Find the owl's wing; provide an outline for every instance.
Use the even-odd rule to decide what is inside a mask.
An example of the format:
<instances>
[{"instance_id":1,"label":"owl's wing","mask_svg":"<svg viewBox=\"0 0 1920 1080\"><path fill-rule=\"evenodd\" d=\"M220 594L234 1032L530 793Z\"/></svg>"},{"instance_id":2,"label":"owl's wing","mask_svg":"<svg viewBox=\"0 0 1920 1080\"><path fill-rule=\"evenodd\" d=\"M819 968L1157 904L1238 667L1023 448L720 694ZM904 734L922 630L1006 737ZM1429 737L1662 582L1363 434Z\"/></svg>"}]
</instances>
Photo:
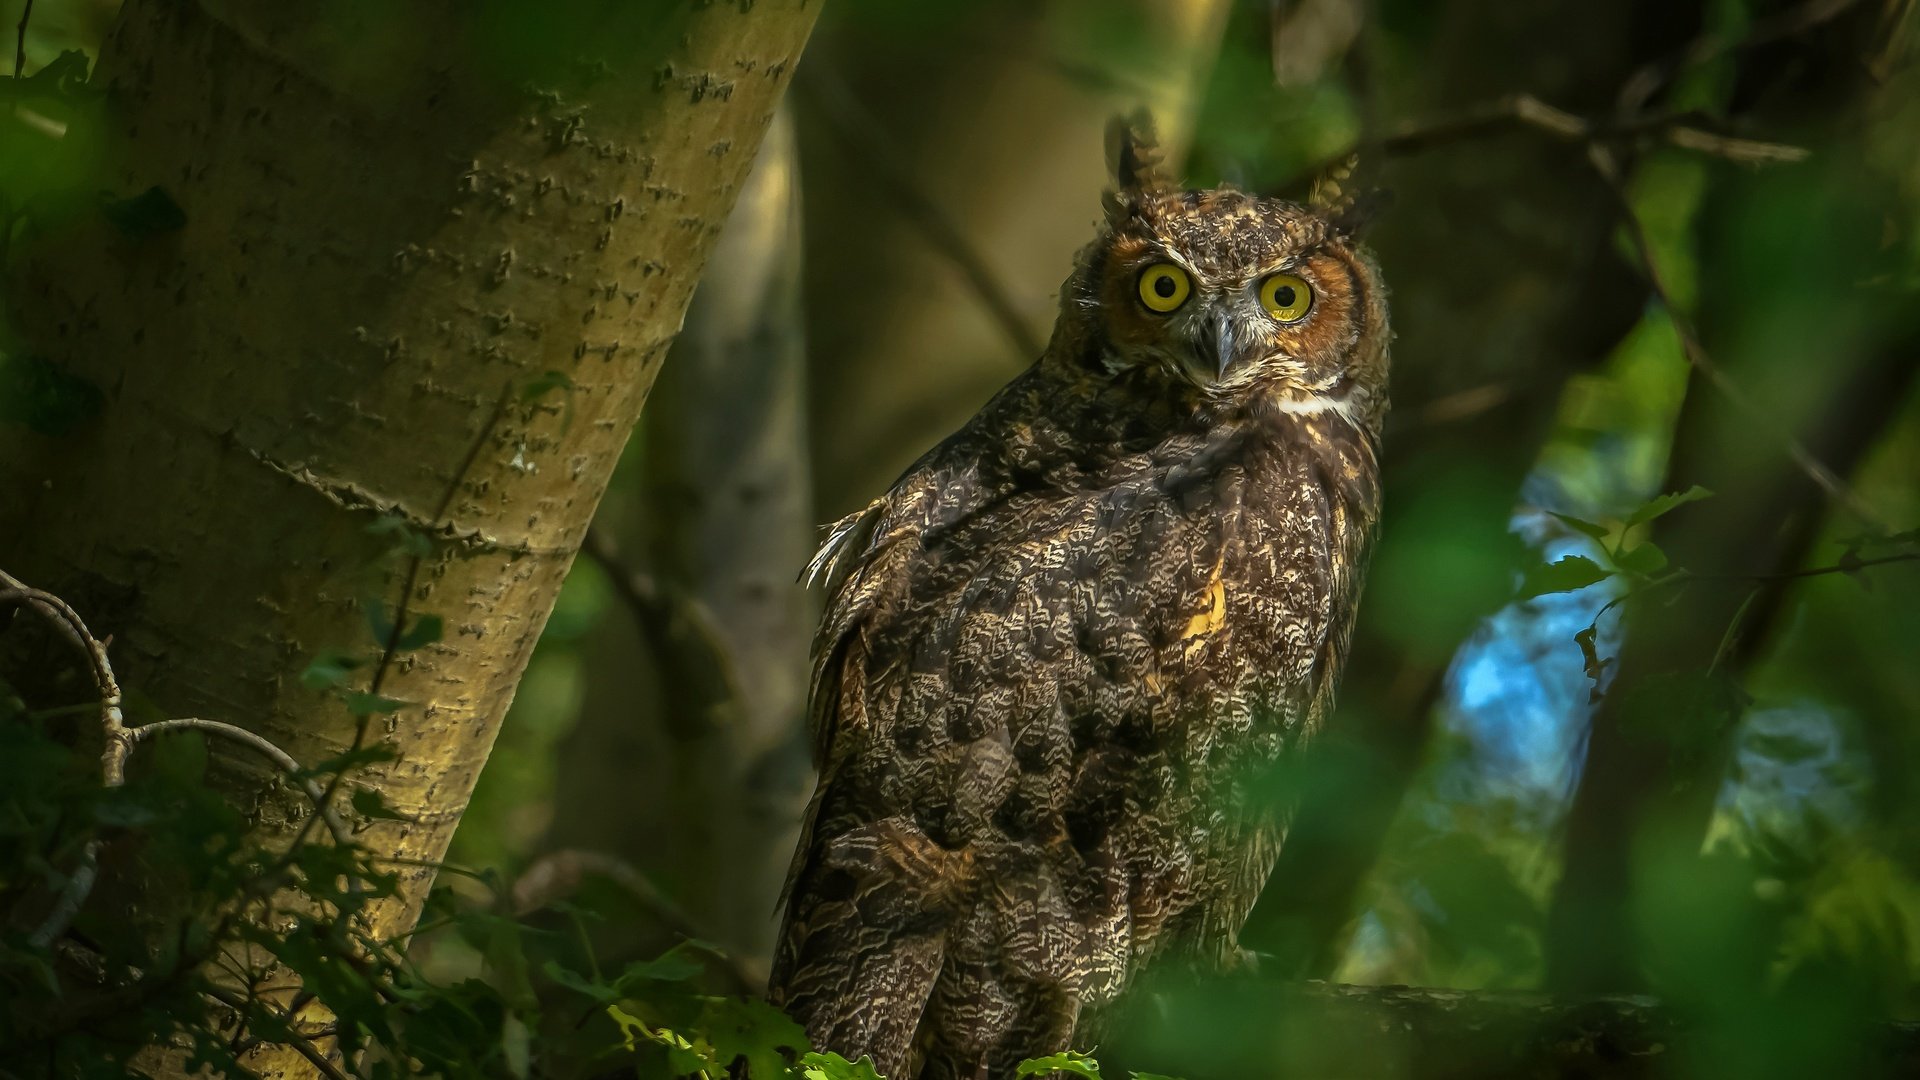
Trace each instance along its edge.
<instances>
[{"instance_id":1,"label":"owl's wing","mask_svg":"<svg viewBox=\"0 0 1920 1080\"><path fill-rule=\"evenodd\" d=\"M837 835L826 845L816 833L822 811L835 790L847 747L846 728L867 726L868 679L866 631L875 614L904 595L930 513L977 495L964 465L977 435L965 428L910 467L887 495L830 527L826 541L809 565L808 575L827 579L830 598L814 643L809 718L819 776L780 902L787 913L775 954L768 998L795 1013L818 1044L873 1053L881 1067L899 1069L941 965L940 933L892 933L881 948L868 930L875 907L916 903L939 892L948 856L916 831L886 819ZM859 895L796 895L797 886L811 873L831 869L858 883Z\"/></svg>"}]
</instances>

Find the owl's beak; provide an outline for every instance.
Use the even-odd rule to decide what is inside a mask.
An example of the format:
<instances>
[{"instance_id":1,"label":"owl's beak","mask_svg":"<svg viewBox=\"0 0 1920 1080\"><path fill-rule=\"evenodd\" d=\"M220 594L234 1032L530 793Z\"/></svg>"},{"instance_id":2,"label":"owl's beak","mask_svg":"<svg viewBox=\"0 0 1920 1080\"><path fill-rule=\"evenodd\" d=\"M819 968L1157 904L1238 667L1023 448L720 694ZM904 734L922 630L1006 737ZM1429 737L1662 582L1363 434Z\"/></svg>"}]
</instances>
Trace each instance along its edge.
<instances>
[{"instance_id":1,"label":"owl's beak","mask_svg":"<svg viewBox=\"0 0 1920 1080\"><path fill-rule=\"evenodd\" d=\"M1240 358L1240 347L1231 314L1225 311L1215 311L1207 316L1196 332L1195 349L1215 380L1224 380L1228 371Z\"/></svg>"}]
</instances>

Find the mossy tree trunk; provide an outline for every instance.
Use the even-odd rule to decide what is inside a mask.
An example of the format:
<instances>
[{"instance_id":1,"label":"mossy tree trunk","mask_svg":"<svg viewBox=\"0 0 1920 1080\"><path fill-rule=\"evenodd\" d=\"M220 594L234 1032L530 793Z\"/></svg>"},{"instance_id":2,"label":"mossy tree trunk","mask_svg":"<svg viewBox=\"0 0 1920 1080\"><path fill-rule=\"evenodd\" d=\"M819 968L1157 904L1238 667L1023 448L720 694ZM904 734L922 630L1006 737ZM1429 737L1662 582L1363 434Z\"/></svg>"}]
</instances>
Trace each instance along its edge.
<instances>
[{"instance_id":1,"label":"mossy tree trunk","mask_svg":"<svg viewBox=\"0 0 1920 1080\"><path fill-rule=\"evenodd\" d=\"M372 823L361 836L378 853L430 865L444 851L522 672L820 5L803 0L735 4L420 4L314 8L265 0L133 1L122 12L94 74L110 112L109 183L127 194L158 186L184 211L184 226L138 238L88 217L18 243L6 286L14 321L39 358L101 391L99 414L59 438L0 426L0 567L72 600L111 643L122 680L166 713L228 720L260 733L305 763L334 757L358 738L355 713L297 677L314 656L333 650L366 658L353 690L381 669L379 693L407 703L372 726L395 760L356 774L408 820ZM309 808L272 790L264 763L217 747L212 782L253 813L268 844L296 832ZM396 615L442 620L440 640L375 666L395 640L373 629ZM381 937L410 927L433 874L418 867L368 930ZM392 557L395 524L428 541L421 558Z\"/></svg>"}]
</instances>

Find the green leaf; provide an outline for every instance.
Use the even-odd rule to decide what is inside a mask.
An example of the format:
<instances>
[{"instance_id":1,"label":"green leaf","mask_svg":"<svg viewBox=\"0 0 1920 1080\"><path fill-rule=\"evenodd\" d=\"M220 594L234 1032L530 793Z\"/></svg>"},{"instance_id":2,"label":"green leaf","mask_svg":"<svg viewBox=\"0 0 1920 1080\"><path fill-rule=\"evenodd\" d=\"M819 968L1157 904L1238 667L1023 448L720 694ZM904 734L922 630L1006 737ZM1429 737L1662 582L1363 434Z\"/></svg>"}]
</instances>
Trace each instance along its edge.
<instances>
[{"instance_id":1,"label":"green leaf","mask_svg":"<svg viewBox=\"0 0 1920 1080\"><path fill-rule=\"evenodd\" d=\"M1526 599L1547 594L1575 591L1605 580L1612 573L1587 557L1574 555L1564 557L1554 563L1537 566L1527 573L1520 592L1520 599Z\"/></svg>"},{"instance_id":2,"label":"green leaf","mask_svg":"<svg viewBox=\"0 0 1920 1080\"><path fill-rule=\"evenodd\" d=\"M715 1060L724 1066L740 1058L747 1062L749 1077L775 1077L787 1074L789 1055L805 1051L809 1044L804 1030L782 1010L761 1000L736 998L709 998L701 1014L700 1027L705 1039L713 1047Z\"/></svg>"},{"instance_id":3,"label":"green leaf","mask_svg":"<svg viewBox=\"0 0 1920 1080\"><path fill-rule=\"evenodd\" d=\"M370 593L363 596L361 603L368 627L374 641L383 648L393 636L394 626L392 617L389 613L385 601L376 595Z\"/></svg>"},{"instance_id":4,"label":"green leaf","mask_svg":"<svg viewBox=\"0 0 1920 1080\"><path fill-rule=\"evenodd\" d=\"M1555 512L1549 512L1549 515L1568 527L1597 541L1604 541L1610 532L1609 528L1602 524Z\"/></svg>"},{"instance_id":5,"label":"green leaf","mask_svg":"<svg viewBox=\"0 0 1920 1080\"><path fill-rule=\"evenodd\" d=\"M346 694L344 701L350 713L357 717L363 717L380 714L391 714L406 706L407 702L368 692L357 691Z\"/></svg>"},{"instance_id":6,"label":"green leaf","mask_svg":"<svg viewBox=\"0 0 1920 1080\"><path fill-rule=\"evenodd\" d=\"M1667 566L1669 561L1663 550L1651 542L1646 542L1614 557L1614 564L1622 570L1642 576L1651 576Z\"/></svg>"},{"instance_id":7,"label":"green leaf","mask_svg":"<svg viewBox=\"0 0 1920 1080\"><path fill-rule=\"evenodd\" d=\"M1098 1062L1091 1056L1077 1052L1068 1051L1020 1062L1016 1072L1016 1080L1020 1078L1058 1073L1087 1078L1091 1080L1101 1080Z\"/></svg>"},{"instance_id":8,"label":"green leaf","mask_svg":"<svg viewBox=\"0 0 1920 1080\"><path fill-rule=\"evenodd\" d=\"M876 1070L870 1057L863 1055L858 1061L850 1062L837 1053L808 1052L800 1058L799 1067L802 1080L884 1080Z\"/></svg>"},{"instance_id":9,"label":"green leaf","mask_svg":"<svg viewBox=\"0 0 1920 1080\"><path fill-rule=\"evenodd\" d=\"M1629 528L1652 521L1680 506L1711 497L1713 492L1698 485L1694 485L1684 492L1665 494L1658 496L1639 507L1626 519L1625 526Z\"/></svg>"},{"instance_id":10,"label":"green leaf","mask_svg":"<svg viewBox=\"0 0 1920 1080\"><path fill-rule=\"evenodd\" d=\"M653 982L682 982L693 978L705 970L705 966L695 954L696 946L690 943L682 943L673 947L655 959L628 965L614 981L615 988L623 995L636 993L641 984Z\"/></svg>"},{"instance_id":11,"label":"green leaf","mask_svg":"<svg viewBox=\"0 0 1920 1080\"><path fill-rule=\"evenodd\" d=\"M652 1034L643 1021L622 1009L618 1004L611 1004L606 1007L607 1014L619 1027L624 1048L631 1053L639 1048L637 1037L652 1040Z\"/></svg>"},{"instance_id":12,"label":"green leaf","mask_svg":"<svg viewBox=\"0 0 1920 1080\"><path fill-rule=\"evenodd\" d=\"M371 745L348 751L334 757L307 766L294 775L296 779L321 777L345 772L368 765L397 760L397 756L391 748L383 745Z\"/></svg>"},{"instance_id":13,"label":"green leaf","mask_svg":"<svg viewBox=\"0 0 1920 1080\"><path fill-rule=\"evenodd\" d=\"M423 615L403 632L396 643L396 650L401 651L411 651L442 640L445 624L439 615Z\"/></svg>"},{"instance_id":14,"label":"green leaf","mask_svg":"<svg viewBox=\"0 0 1920 1080\"><path fill-rule=\"evenodd\" d=\"M19 424L38 434L53 437L65 435L98 415L104 404L104 394L91 382L67 372L46 359L36 356L12 356L0 353L0 424Z\"/></svg>"},{"instance_id":15,"label":"green leaf","mask_svg":"<svg viewBox=\"0 0 1920 1080\"><path fill-rule=\"evenodd\" d=\"M614 988L567 969L554 960L547 960L542 966L542 972L554 983L602 1003L617 1002L621 996ZM609 1008L618 1008L610 1004Z\"/></svg>"},{"instance_id":16,"label":"green leaf","mask_svg":"<svg viewBox=\"0 0 1920 1080\"><path fill-rule=\"evenodd\" d=\"M1130 1073L1131 1080L1179 1080L1181 1079L1162 1074L1134 1071Z\"/></svg>"},{"instance_id":17,"label":"green leaf","mask_svg":"<svg viewBox=\"0 0 1920 1080\"><path fill-rule=\"evenodd\" d=\"M374 788L358 788L351 794L350 803L356 813L366 818L380 820L412 821L410 817L395 810L386 803L383 793Z\"/></svg>"},{"instance_id":18,"label":"green leaf","mask_svg":"<svg viewBox=\"0 0 1920 1080\"><path fill-rule=\"evenodd\" d=\"M304 686L314 690L327 690L343 686L353 670L361 666L363 661L338 651L328 651L320 654L300 673L299 680Z\"/></svg>"},{"instance_id":19,"label":"green leaf","mask_svg":"<svg viewBox=\"0 0 1920 1080\"><path fill-rule=\"evenodd\" d=\"M185 213L175 200L160 187L154 186L134 197L116 199L109 196L103 199L102 212L125 236L139 238L161 232L174 231L184 227L187 221Z\"/></svg>"}]
</instances>

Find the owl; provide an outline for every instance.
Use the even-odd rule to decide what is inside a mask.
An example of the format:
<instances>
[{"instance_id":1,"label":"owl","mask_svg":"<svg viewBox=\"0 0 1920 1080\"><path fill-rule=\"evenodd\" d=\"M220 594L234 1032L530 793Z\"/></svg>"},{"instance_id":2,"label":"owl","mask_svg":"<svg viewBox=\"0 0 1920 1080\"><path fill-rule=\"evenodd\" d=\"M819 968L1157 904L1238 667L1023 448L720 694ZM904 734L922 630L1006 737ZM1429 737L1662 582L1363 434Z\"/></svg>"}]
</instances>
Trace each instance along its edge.
<instances>
[{"instance_id":1,"label":"owl","mask_svg":"<svg viewBox=\"0 0 1920 1080\"><path fill-rule=\"evenodd\" d=\"M809 570L831 584L814 651L810 713L820 777L789 881L769 993L822 1048L872 1059L889 1078L1011 1077L1019 1060L1087 1044L1138 972L1161 960L1233 965L1242 955L1235 938L1276 858L1290 808L1261 780L1323 724L1346 652L1379 505L1378 438L1387 403L1389 322L1381 275L1357 239L1354 206L1304 206L1231 189L1185 190L1165 177L1146 117L1115 121L1107 140L1114 182L1096 238L1077 256L1045 354L865 509L835 524Z\"/></svg>"}]
</instances>

